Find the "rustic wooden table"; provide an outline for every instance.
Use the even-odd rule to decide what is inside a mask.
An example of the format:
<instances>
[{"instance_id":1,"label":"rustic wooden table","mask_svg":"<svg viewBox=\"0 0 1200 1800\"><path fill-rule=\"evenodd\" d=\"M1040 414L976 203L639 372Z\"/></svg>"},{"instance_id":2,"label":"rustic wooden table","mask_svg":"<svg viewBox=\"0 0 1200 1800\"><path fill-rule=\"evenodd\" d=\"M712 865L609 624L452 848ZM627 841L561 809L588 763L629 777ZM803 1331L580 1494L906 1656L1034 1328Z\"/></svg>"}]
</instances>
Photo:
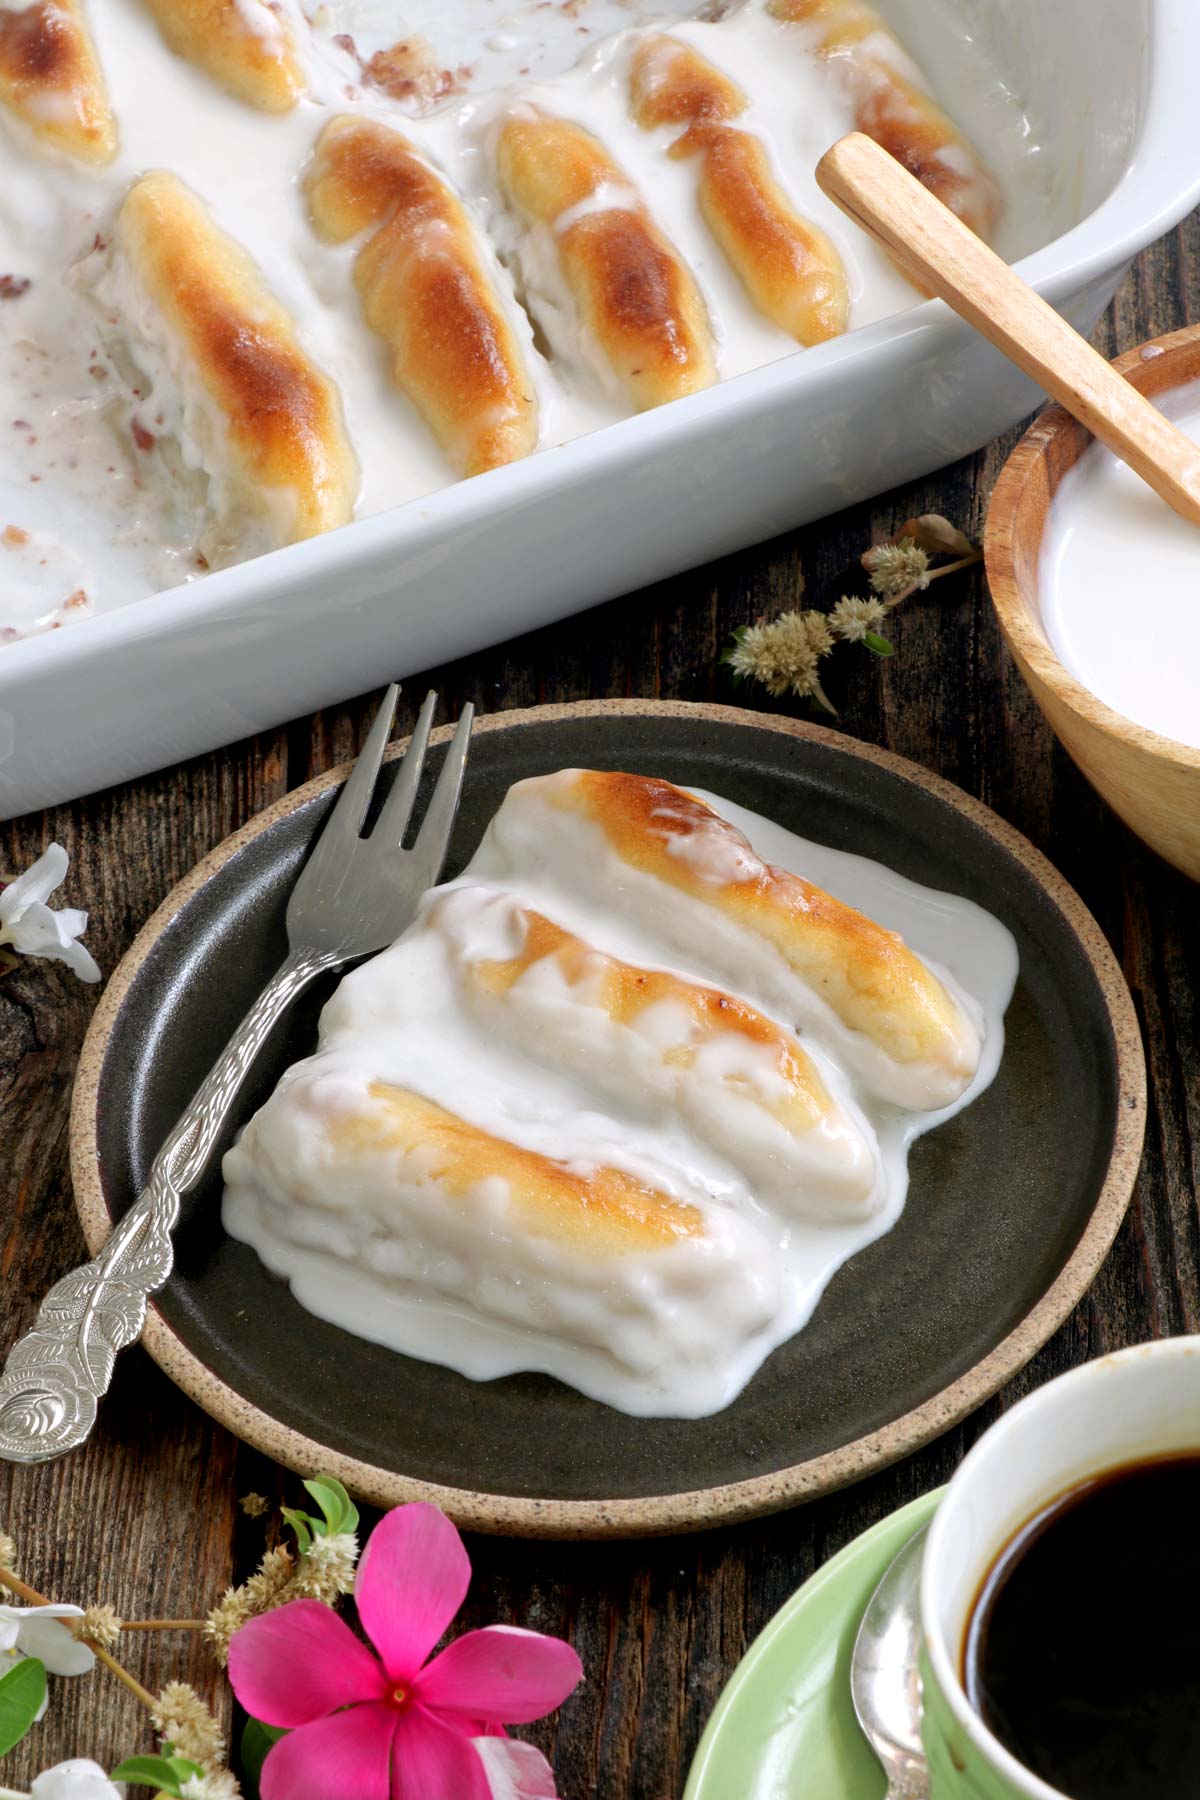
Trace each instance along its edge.
<instances>
[{"instance_id":1,"label":"rustic wooden table","mask_svg":"<svg viewBox=\"0 0 1200 1800\"><path fill-rule=\"evenodd\" d=\"M564 1800L678 1800L701 1729L736 1662L782 1601L831 1554L894 1507L940 1484L1003 1406L1070 1365L1140 1339L1200 1330L1200 1085L1200 955L1196 954L1196 889L1146 851L1105 809L1056 745L1002 647L981 579L955 577L910 601L892 621L893 661L846 657L833 676L840 730L887 746L960 784L1024 831L1066 874L1107 931L1133 991L1145 1032L1152 1093L1144 1167L1129 1219L1091 1294L1023 1376L960 1429L876 1478L789 1515L688 1539L598 1546L474 1540L470 1623L506 1619L569 1636L582 1654L588 1681L555 1719L529 1733L554 1760ZM138 1350L127 1354L88 1449L55 1466L0 1470L0 1523L16 1537L26 1578L55 1599L110 1601L125 1618L195 1616L262 1548L262 1526L240 1517L238 1494L295 1492L295 1482L211 1423ZM857 553L914 513L938 509L977 535L988 493L1015 436L911 488L429 675L454 716L467 697L486 710L617 694L730 700L718 657L735 626L795 604L802 572L818 603L849 586ZM0 827L0 868L21 868L55 837L72 853L69 901L91 909L90 946L108 972L161 898L209 848L278 796L357 750L370 701L321 714L117 791ZM67 1174L67 1117L73 1070L96 992L50 964L28 964L0 984L0 1345L23 1329L50 1280L83 1257ZM142 1713L108 1676L58 1684L49 1716L5 1762L0 1780L12 1785L68 1754L93 1754L106 1763L149 1744ZM1140 259L1096 337L1108 355L1200 316L1200 213ZM200 1645L156 1634L127 1640L121 1655L151 1688L179 1673L216 1692Z\"/></svg>"}]
</instances>

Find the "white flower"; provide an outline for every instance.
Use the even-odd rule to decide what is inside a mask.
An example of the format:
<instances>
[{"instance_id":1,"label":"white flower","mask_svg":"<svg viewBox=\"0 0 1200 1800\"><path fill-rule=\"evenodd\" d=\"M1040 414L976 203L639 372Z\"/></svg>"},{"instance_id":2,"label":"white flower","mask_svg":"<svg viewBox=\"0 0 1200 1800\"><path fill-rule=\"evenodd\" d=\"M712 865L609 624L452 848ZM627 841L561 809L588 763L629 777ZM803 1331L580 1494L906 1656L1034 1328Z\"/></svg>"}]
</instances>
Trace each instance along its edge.
<instances>
[{"instance_id":1,"label":"white flower","mask_svg":"<svg viewBox=\"0 0 1200 1800\"><path fill-rule=\"evenodd\" d=\"M887 617L886 609L881 599L852 596L843 596L829 614L831 627L835 634L849 642L861 642L869 634L878 634Z\"/></svg>"},{"instance_id":2,"label":"white flower","mask_svg":"<svg viewBox=\"0 0 1200 1800\"><path fill-rule=\"evenodd\" d=\"M190 1777L181 1784L180 1793L184 1800L239 1800L240 1790L233 1776L225 1770L196 1777Z\"/></svg>"},{"instance_id":3,"label":"white flower","mask_svg":"<svg viewBox=\"0 0 1200 1800\"><path fill-rule=\"evenodd\" d=\"M54 842L28 870L0 890L0 946L7 944L23 954L63 961L85 982L99 981L101 972L87 949L78 941L87 926L88 916L84 911L66 909L56 912L45 904L49 896L64 881L68 867L67 852Z\"/></svg>"},{"instance_id":4,"label":"white flower","mask_svg":"<svg viewBox=\"0 0 1200 1800\"><path fill-rule=\"evenodd\" d=\"M102 1768L93 1761L85 1759L72 1759L44 1772L36 1778L32 1785L31 1800L122 1800L123 1789L109 1781Z\"/></svg>"},{"instance_id":5,"label":"white flower","mask_svg":"<svg viewBox=\"0 0 1200 1800\"><path fill-rule=\"evenodd\" d=\"M354 1589L355 1571L359 1553L357 1535L344 1532L331 1535L317 1536L301 1558L294 1584L296 1594L312 1597L331 1605L339 1596L351 1593Z\"/></svg>"},{"instance_id":6,"label":"white flower","mask_svg":"<svg viewBox=\"0 0 1200 1800\"><path fill-rule=\"evenodd\" d=\"M866 552L861 560L871 577L871 584L877 594L899 601L914 591L927 589L931 579L928 552L906 536L901 542L876 545Z\"/></svg>"},{"instance_id":7,"label":"white flower","mask_svg":"<svg viewBox=\"0 0 1200 1800\"><path fill-rule=\"evenodd\" d=\"M50 1605L28 1608L0 1605L0 1671L5 1667L6 1659L38 1658L49 1673L62 1676L75 1676L90 1672L96 1660L91 1650L74 1637L61 1620L83 1617L83 1609L69 1605ZM37 1718L43 1717L47 1704L44 1700Z\"/></svg>"}]
</instances>

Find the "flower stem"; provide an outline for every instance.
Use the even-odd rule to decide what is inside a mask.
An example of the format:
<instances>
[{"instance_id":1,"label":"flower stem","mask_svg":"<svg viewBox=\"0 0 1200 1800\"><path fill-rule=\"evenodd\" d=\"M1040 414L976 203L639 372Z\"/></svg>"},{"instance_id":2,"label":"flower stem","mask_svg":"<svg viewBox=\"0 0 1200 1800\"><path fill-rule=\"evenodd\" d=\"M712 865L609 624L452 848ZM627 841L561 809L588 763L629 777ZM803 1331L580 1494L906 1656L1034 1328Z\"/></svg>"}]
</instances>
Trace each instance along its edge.
<instances>
[{"instance_id":1,"label":"flower stem","mask_svg":"<svg viewBox=\"0 0 1200 1800\"><path fill-rule=\"evenodd\" d=\"M155 1697L114 1659L106 1650L94 1645L89 1645L98 1660L151 1712L156 1708ZM0 1585L14 1592L34 1605L44 1605L53 1604L46 1597L35 1590L6 1568L0 1568Z\"/></svg>"},{"instance_id":2,"label":"flower stem","mask_svg":"<svg viewBox=\"0 0 1200 1800\"><path fill-rule=\"evenodd\" d=\"M930 581L965 569L981 562L985 553L981 550L976 550L969 555L944 566L932 568L928 571L928 577Z\"/></svg>"},{"instance_id":3,"label":"flower stem","mask_svg":"<svg viewBox=\"0 0 1200 1800\"><path fill-rule=\"evenodd\" d=\"M0 1787L0 1800L32 1800L31 1796L23 1790L15 1790L5 1787Z\"/></svg>"},{"instance_id":4,"label":"flower stem","mask_svg":"<svg viewBox=\"0 0 1200 1800\"><path fill-rule=\"evenodd\" d=\"M11 1571L5 1568L0 1568L0 1584L36 1605L43 1605L52 1604L47 1599L25 1583Z\"/></svg>"},{"instance_id":5,"label":"flower stem","mask_svg":"<svg viewBox=\"0 0 1200 1800\"><path fill-rule=\"evenodd\" d=\"M188 1631L195 1632L204 1630L206 1621L190 1619L147 1619L149 1620L123 1621L121 1629L125 1631Z\"/></svg>"}]
</instances>

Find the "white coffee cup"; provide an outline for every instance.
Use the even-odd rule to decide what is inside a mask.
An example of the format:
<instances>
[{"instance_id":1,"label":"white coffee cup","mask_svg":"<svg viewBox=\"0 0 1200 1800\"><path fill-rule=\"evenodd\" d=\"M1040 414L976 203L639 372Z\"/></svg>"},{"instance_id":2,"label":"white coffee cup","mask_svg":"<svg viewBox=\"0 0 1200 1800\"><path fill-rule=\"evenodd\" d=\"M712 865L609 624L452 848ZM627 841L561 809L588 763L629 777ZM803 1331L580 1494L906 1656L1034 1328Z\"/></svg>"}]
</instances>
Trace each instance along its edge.
<instances>
[{"instance_id":1,"label":"white coffee cup","mask_svg":"<svg viewBox=\"0 0 1200 1800\"><path fill-rule=\"evenodd\" d=\"M968 1700L962 1681L963 1651L974 1604L997 1557L1021 1527L1052 1502L1084 1480L1128 1464L1179 1453L1200 1452L1200 1337L1183 1337L1139 1346L1099 1359L1047 1384L1006 1413L967 1456L946 1491L930 1529L922 1576L924 1722L922 1733L930 1763L932 1800L1065 1800L1058 1791L1023 1767L992 1734Z\"/></svg>"}]
</instances>

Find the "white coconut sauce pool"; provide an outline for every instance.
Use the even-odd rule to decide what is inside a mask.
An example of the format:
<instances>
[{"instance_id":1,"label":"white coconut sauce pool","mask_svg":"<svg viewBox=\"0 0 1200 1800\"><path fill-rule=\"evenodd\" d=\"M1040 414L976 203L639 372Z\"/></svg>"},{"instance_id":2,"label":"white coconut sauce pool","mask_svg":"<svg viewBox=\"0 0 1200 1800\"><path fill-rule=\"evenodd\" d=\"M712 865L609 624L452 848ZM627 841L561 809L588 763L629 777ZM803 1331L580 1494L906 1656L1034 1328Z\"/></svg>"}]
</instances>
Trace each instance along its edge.
<instances>
[{"instance_id":1,"label":"white coconut sauce pool","mask_svg":"<svg viewBox=\"0 0 1200 1800\"><path fill-rule=\"evenodd\" d=\"M1042 620L1053 648L1067 670L1102 701L1132 721L1189 747L1200 748L1200 528L1182 519L1113 452L1095 442L1065 476L1051 506L1039 574ZM1156 401L1190 438L1200 444L1200 383L1192 383Z\"/></svg>"},{"instance_id":2,"label":"white coconut sauce pool","mask_svg":"<svg viewBox=\"0 0 1200 1800\"><path fill-rule=\"evenodd\" d=\"M453 984L431 956L418 1000L406 985L401 1033L380 1029L389 1009L386 965L366 964L336 1003L341 1028L320 1060L333 1082L361 1091L373 1080L405 1082L476 1125L568 1162L616 1164L702 1207L739 1257L737 1281L715 1292L687 1274L648 1328L644 1309L624 1312L608 1267L608 1284L592 1293L593 1270L558 1265L560 1274L603 1318L599 1341L496 1321L411 1283L349 1267L337 1254L364 1254L362 1239L328 1218L314 1228L323 1245L296 1243L288 1203L262 1158L238 1149L227 1160L224 1223L232 1235L250 1244L310 1312L363 1338L483 1381L522 1370L541 1370L631 1415L699 1417L721 1409L734 1399L771 1351L807 1324L831 1276L857 1251L889 1231L907 1204L932 1204L935 1196L908 1193L907 1151L914 1140L971 1103L994 1078L1004 1049L1004 1016L1017 976L1016 942L1001 922L972 902L923 887L870 860L813 843L714 795L701 795L744 833L764 859L798 873L892 929L935 969L982 1027L983 1049L976 1077L957 1103L935 1112L905 1112L881 1102L850 1079L828 1047L804 1037L828 1084L875 1132L882 1168L881 1204L872 1217L822 1225L767 1203L681 1124L612 1111L573 1076L488 1042L459 1009ZM559 886L524 877L516 886L522 900L605 951L652 966L671 966L655 934L575 901ZM490 1236L467 1224L457 1249L459 1280L486 1280ZM655 1281L651 1256L621 1257L618 1284ZM289 1146L300 1181L321 1179L303 1146ZM555 1282L553 1259L530 1284L529 1306L536 1311L538 1282ZM704 966L672 965L701 982L709 978ZM460 879L484 878L475 864ZM763 1315L746 1330L755 1305Z\"/></svg>"}]
</instances>

